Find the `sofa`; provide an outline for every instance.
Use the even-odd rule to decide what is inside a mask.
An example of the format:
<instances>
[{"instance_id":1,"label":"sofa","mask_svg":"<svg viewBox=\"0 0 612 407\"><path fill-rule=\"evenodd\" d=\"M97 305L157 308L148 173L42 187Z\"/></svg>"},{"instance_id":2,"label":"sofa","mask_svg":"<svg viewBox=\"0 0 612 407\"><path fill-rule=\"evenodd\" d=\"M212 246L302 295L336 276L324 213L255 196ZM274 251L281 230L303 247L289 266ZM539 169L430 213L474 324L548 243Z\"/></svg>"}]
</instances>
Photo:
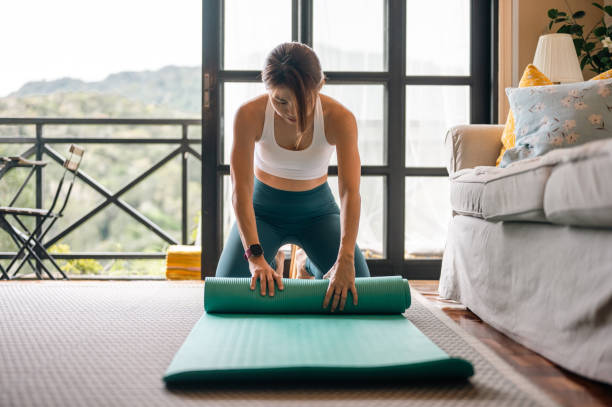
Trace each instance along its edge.
<instances>
[{"instance_id":1,"label":"sofa","mask_svg":"<svg viewBox=\"0 0 612 407\"><path fill-rule=\"evenodd\" d=\"M463 125L451 128L446 135L451 206L453 212L442 262L439 291L441 297L461 302L485 322L520 343L566 369L592 379L612 384L612 139L594 141L575 147L552 150L544 155L519 161L505 168L494 166L501 147L500 137L503 129L501 125Z\"/></svg>"}]
</instances>

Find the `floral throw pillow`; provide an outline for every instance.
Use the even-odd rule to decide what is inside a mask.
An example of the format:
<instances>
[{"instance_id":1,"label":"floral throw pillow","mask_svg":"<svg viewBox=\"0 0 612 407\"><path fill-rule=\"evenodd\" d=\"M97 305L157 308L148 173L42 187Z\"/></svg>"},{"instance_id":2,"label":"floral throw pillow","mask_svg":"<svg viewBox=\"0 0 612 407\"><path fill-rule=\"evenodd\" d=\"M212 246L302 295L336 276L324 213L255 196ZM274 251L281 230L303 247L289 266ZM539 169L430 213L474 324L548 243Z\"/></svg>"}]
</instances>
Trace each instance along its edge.
<instances>
[{"instance_id":1,"label":"floral throw pillow","mask_svg":"<svg viewBox=\"0 0 612 407\"><path fill-rule=\"evenodd\" d=\"M573 146L604 138L612 138L612 79L565 84L524 88L507 88L506 92L515 118L516 145L506 151L499 166L505 167L512 163L523 159L542 155L553 149Z\"/></svg>"},{"instance_id":2,"label":"floral throw pillow","mask_svg":"<svg viewBox=\"0 0 612 407\"><path fill-rule=\"evenodd\" d=\"M502 147L499 155L496 161L496 166L499 166L504 154L506 150L515 146L515 122L512 110L510 108L507 118L504 129L501 136ZM533 65L529 64L524 71L518 86L519 88L535 86L552 85L553 83L540 71Z\"/></svg>"}]
</instances>

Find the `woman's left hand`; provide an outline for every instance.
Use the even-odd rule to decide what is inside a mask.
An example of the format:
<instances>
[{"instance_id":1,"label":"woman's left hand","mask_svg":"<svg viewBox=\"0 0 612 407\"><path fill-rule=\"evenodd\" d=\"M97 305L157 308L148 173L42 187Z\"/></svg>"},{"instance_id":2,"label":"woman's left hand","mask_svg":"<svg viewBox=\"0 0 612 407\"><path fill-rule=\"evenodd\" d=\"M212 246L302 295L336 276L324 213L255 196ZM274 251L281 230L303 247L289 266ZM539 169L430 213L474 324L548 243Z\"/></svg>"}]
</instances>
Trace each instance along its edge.
<instances>
[{"instance_id":1,"label":"woman's left hand","mask_svg":"<svg viewBox=\"0 0 612 407\"><path fill-rule=\"evenodd\" d=\"M323 308L327 308L331 299L333 298L331 309L332 313L339 305L339 310L343 312L347 297L350 289L353 297L353 303L356 307L358 300L357 291L355 285L355 274L354 259L346 257L339 257L331 269L322 278L330 280L323 304Z\"/></svg>"}]
</instances>

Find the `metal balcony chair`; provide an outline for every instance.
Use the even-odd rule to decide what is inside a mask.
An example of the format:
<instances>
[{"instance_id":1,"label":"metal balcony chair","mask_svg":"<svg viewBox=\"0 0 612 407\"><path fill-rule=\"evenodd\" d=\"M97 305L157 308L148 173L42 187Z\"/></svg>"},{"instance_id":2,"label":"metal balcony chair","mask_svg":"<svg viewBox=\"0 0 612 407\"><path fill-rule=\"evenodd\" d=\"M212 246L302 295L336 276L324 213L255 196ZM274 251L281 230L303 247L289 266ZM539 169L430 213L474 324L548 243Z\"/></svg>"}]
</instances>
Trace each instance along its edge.
<instances>
[{"instance_id":1,"label":"metal balcony chair","mask_svg":"<svg viewBox=\"0 0 612 407\"><path fill-rule=\"evenodd\" d=\"M55 260L48 252L42 243L43 239L55 223L62 216L70 197L78 169L84 153L84 149L76 145L72 144L69 149L70 156L63 163L64 171L61 177L51 205L49 209L5 207L0 207L0 227L7 232L18 247L18 251L9 264L2 272L0 279L10 279L16 275L26 262L32 267L37 277L41 280L42 276L37 267L32 264L30 257L34 258L39 266L52 279L56 279L42 260L47 258L64 279L69 279ZM33 217L38 220L36 226L31 232L19 217ZM21 258L21 261L10 276L11 269ZM62 192L64 196L62 204L58 205Z\"/></svg>"}]
</instances>

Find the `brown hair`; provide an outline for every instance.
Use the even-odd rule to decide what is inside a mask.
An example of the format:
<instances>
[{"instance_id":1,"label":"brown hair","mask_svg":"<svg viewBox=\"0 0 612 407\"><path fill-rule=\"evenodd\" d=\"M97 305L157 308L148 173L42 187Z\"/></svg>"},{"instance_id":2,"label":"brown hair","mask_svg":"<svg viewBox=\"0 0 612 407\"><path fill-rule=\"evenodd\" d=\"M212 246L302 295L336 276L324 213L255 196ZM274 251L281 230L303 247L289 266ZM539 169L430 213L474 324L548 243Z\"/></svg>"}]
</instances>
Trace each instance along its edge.
<instances>
[{"instance_id":1,"label":"brown hair","mask_svg":"<svg viewBox=\"0 0 612 407\"><path fill-rule=\"evenodd\" d=\"M261 75L266 88L270 88L280 86L285 86L291 90L296 98L297 108L297 122L299 131L304 133L306 124L306 102L308 95L314 91L324 78L320 63L318 58L314 51L307 45L297 42L287 42L277 46L267 55Z\"/></svg>"}]
</instances>

